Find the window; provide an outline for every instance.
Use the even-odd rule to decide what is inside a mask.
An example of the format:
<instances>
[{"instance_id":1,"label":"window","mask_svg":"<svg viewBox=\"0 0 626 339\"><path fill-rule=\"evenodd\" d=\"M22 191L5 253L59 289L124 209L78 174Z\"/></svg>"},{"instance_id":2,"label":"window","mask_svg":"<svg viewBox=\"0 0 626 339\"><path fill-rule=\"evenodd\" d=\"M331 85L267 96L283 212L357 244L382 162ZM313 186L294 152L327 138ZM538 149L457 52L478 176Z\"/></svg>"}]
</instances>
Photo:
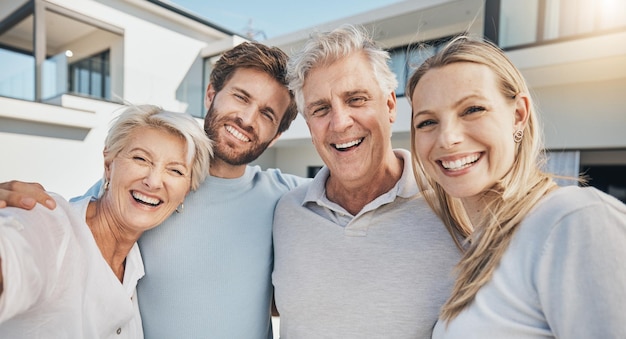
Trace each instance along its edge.
<instances>
[{"instance_id":1,"label":"window","mask_svg":"<svg viewBox=\"0 0 626 339\"><path fill-rule=\"evenodd\" d=\"M307 169L307 178L314 178L317 174L322 168L324 166L308 166Z\"/></svg>"},{"instance_id":2,"label":"window","mask_svg":"<svg viewBox=\"0 0 626 339\"><path fill-rule=\"evenodd\" d=\"M33 56L29 54L11 50L0 47L0 96L3 96L31 101L34 100L34 91L33 80L35 76L35 61Z\"/></svg>"},{"instance_id":3,"label":"window","mask_svg":"<svg viewBox=\"0 0 626 339\"><path fill-rule=\"evenodd\" d=\"M69 86L70 92L105 99L111 99L110 82L110 52L108 50L73 63L69 65Z\"/></svg>"},{"instance_id":4,"label":"window","mask_svg":"<svg viewBox=\"0 0 626 339\"><path fill-rule=\"evenodd\" d=\"M396 91L396 96L404 96L406 85L408 80L414 71L429 57L433 55L447 42L452 38L450 37L443 38L422 42L418 44L399 47L389 51L391 59L390 69L396 74L398 82L398 87Z\"/></svg>"},{"instance_id":5,"label":"window","mask_svg":"<svg viewBox=\"0 0 626 339\"><path fill-rule=\"evenodd\" d=\"M494 14L499 22L497 36L498 43L502 48L519 46L539 43L578 36L601 33L613 30L626 28L626 1L620 0L527 0L523 1L515 0L489 0L488 5L499 2L498 14Z\"/></svg>"},{"instance_id":6,"label":"window","mask_svg":"<svg viewBox=\"0 0 626 339\"><path fill-rule=\"evenodd\" d=\"M202 66L202 85L201 94L199 100L200 106L200 110L196 112L189 112L193 115L199 118L204 118L207 112L206 111L204 103L205 91L210 82L210 75L216 62L218 61L222 54L204 58Z\"/></svg>"},{"instance_id":7,"label":"window","mask_svg":"<svg viewBox=\"0 0 626 339\"><path fill-rule=\"evenodd\" d=\"M121 52L119 48L123 39L123 30L107 23L81 14L47 1L25 1L22 6L0 19L0 95L15 98L40 102L58 103L57 97L69 92L81 94L101 99L111 99L111 93L123 93L123 77ZM111 63L111 54L115 59ZM111 75L112 70L118 70Z\"/></svg>"}]
</instances>

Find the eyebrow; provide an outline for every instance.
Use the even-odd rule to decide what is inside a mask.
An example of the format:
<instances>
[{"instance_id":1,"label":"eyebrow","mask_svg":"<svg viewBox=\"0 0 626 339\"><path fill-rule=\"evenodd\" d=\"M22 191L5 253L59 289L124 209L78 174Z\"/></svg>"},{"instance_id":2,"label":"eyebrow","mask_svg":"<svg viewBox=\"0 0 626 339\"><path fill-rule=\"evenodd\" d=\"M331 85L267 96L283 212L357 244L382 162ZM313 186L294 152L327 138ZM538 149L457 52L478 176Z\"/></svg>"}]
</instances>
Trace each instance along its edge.
<instances>
[{"instance_id":1,"label":"eyebrow","mask_svg":"<svg viewBox=\"0 0 626 339\"><path fill-rule=\"evenodd\" d=\"M318 106L323 105L328 103L328 100L324 99L320 99L320 100L315 101L306 106L307 111L308 110L316 106Z\"/></svg>"},{"instance_id":2,"label":"eyebrow","mask_svg":"<svg viewBox=\"0 0 626 339\"><path fill-rule=\"evenodd\" d=\"M369 95L369 91L365 89L359 89L355 90L349 91L344 92L344 96L351 96L357 94L365 94Z\"/></svg>"},{"instance_id":3,"label":"eyebrow","mask_svg":"<svg viewBox=\"0 0 626 339\"><path fill-rule=\"evenodd\" d=\"M249 92L244 89L239 87L233 86L233 90L242 94L247 97L252 98L252 96Z\"/></svg>"},{"instance_id":4,"label":"eyebrow","mask_svg":"<svg viewBox=\"0 0 626 339\"><path fill-rule=\"evenodd\" d=\"M368 90L364 89L358 89L356 90L346 91L342 93L341 94L342 97L349 97L353 95L360 94L365 94L369 96L370 95ZM326 99L320 99L318 100L313 102L306 106L306 109L310 109L313 107L321 105L328 104L328 100Z\"/></svg>"},{"instance_id":5,"label":"eyebrow","mask_svg":"<svg viewBox=\"0 0 626 339\"><path fill-rule=\"evenodd\" d=\"M456 107L460 106L463 102L469 99L475 98L478 99L483 99L485 98L481 95L475 94L470 94L456 101L452 106L452 107ZM426 109L413 114L413 117L416 117L422 114L426 114L431 113L431 110L427 109Z\"/></svg>"},{"instance_id":6,"label":"eyebrow","mask_svg":"<svg viewBox=\"0 0 626 339\"><path fill-rule=\"evenodd\" d=\"M135 147L133 148L128 150L128 154L135 152L140 152L151 157L155 157L154 152L148 150L142 147ZM173 161L172 161L165 163L168 165L180 165L188 169L189 167L187 163L185 162Z\"/></svg>"}]
</instances>

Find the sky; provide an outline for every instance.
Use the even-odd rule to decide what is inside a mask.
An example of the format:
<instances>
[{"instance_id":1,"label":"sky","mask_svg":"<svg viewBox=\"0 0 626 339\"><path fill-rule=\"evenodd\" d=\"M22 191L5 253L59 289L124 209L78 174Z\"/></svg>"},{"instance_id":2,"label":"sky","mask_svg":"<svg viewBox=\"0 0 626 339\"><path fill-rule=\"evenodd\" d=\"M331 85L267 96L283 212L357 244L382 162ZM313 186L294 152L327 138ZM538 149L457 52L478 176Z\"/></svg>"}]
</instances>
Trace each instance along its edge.
<instances>
[{"instance_id":1,"label":"sky","mask_svg":"<svg viewBox=\"0 0 626 339\"><path fill-rule=\"evenodd\" d=\"M191 12L198 16L229 30L245 36L248 30L256 33L254 39L260 41L287 34L345 17L350 16L399 2L399 0L298 0L268 0L264 1L252 0L170 0L165 2L170 2Z\"/></svg>"}]
</instances>

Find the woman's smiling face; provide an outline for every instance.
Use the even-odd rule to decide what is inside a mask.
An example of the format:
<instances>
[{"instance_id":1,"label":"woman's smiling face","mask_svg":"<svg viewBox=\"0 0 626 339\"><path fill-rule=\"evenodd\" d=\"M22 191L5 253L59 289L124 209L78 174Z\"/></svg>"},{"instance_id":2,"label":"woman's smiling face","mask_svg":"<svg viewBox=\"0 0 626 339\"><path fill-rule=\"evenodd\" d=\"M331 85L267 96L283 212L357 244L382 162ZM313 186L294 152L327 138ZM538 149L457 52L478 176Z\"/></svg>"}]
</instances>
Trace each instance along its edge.
<instances>
[{"instance_id":1,"label":"woman's smiling face","mask_svg":"<svg viewBox=\"0 0 626 339\"><path fill-rule=\"evenodd\" d=\"M412 94L412 127L414 131L414 149L427 174L443 187L453 197L471 199L489 189L509 171L514 161L516 146L513 137L515 131L523 128L527 102L523 96L505 97L500 90L496 76L490 68L481 64L466 62L457 62L438 68L431 69L421 78Z\"/></svg>"}]
</instances>

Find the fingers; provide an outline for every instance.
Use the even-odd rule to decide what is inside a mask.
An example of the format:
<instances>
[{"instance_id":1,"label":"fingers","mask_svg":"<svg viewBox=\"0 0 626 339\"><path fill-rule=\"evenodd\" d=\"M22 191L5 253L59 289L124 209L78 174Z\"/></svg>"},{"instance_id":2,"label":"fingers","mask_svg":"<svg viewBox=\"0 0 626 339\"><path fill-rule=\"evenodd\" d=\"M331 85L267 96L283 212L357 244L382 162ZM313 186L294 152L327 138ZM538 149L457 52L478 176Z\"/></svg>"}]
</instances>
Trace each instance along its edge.
<instances>
[{"instance_id":1,"label":"fingers","mask_svg":"<svg viewBox=\"0 0 626 339\"><path fill-rule=\"evenodd\" d=\"M50 209L54 209L56 207L56 203L46 192L42 185L35 183L29 183L17 181L10 181L8 182L0 183L0 209L7 206L16 207L29 210L35 207L36 203L40 203Z\"/></svg>"}]
</instances>

